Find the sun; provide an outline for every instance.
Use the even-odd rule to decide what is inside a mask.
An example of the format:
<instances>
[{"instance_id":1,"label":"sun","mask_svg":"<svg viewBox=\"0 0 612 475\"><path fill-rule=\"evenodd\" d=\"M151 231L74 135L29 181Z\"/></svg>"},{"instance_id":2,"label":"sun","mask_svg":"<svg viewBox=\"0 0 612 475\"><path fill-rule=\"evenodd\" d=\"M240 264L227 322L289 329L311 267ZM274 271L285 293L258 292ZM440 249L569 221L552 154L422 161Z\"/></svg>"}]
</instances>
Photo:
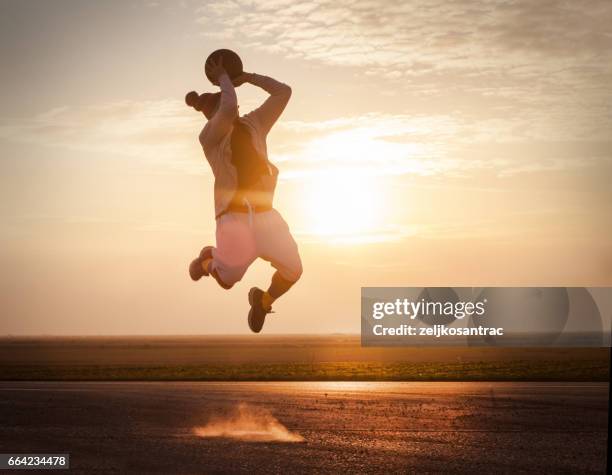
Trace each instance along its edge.
<instances>
[{"instance_id":1,"label":"sun","mask_svg":"<svg viewBox=\"0 0 612 475\"><path fill-rule=\"evenodd\" d=\"M348 170L328 171L311 181L306 194L303 198L304 216L306 231L310 234L331 242L363 242L369 236L376 234L383 227L384 211L384 189L372 179L359 174L352 173Z\"/></svg>"}]
</instances>

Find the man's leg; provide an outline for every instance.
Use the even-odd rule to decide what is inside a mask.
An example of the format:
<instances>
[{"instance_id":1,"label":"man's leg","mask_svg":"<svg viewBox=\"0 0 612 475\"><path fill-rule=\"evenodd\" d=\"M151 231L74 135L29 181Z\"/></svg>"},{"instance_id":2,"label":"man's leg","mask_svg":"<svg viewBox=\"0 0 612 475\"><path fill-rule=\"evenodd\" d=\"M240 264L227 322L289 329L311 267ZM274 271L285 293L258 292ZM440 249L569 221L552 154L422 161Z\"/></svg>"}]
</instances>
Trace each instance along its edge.
<instances>
[{"instance_id":1,"label":"man's leg","mask_svg":"<svg viewBox=\"0 0 612 475\"><path fill-rule=\"evenodd\" d=\"M269 287L265 292L255 287L249 291L249 301L251 308L249 315L249 327L255 332L260 332L266 316L271 310L272 303L278 298L289 290L300 277L302 273L302 266L297 245L291 234L287 224L276 210L257 214L254 220L254 227L258 256L270 262L276 269Z\"/></svg>"},{"instance_id":2,"label":"man's leg","mask_svg":"<svg viewBox=\"0 0 612 475\"><path fill-rule=\"evenodd\" d=\"M262 296L262 304L265 309L270 309L274 301L284 294L295 284L297 280L289 280L282 276L282 274L277 270L273 275L270 285L267 291L264 292Z\"/></svg>"},{"instance_id":3,"label":"man's leg","mask_svg":"<svg viewBox=\"0 0 612 475\"><path fill-rule=\"evenodd\" d=\"M288 291L299 279L302 273L302 265L297 245L286 222L275 209L260 215L261 219L256 221L255 236L259 257L270 262L276 270L272 278L269 288L262 296L264 307L269 308L273 302Z\"/></svg>"},{"instance_id":4,"label":"man's leg","mask_svg":"<svg viewBox=\"0 0 612 475\"><path fill-rule=\"evenodd\" d=\"M212 275L221 287L228 289L241 279L248 268L257 256L255 242L252 230L248 223L247 215L229 213L217 220L216 239L217 247L208 246L203 249L199 257L193 261L190 267L190 273L193 277L196 271L192 272L192 268L199 270L202 275Z\"/></svg>"}]
</instances>

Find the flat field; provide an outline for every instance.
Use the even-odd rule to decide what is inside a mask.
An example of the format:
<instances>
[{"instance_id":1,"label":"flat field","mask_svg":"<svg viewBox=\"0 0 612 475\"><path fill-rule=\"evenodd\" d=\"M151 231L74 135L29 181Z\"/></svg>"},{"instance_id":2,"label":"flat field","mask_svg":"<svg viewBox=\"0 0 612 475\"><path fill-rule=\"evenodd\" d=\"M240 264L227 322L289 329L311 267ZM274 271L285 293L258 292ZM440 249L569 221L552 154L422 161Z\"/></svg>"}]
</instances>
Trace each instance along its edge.
<instances>
[{"instance_id":1,"label":"flat field","mask_svg":"<svg viewBox=\"0 0 612 475\"><path fill-rule=\"evenodd\" d=\"M0 339L0 380L165 380L218 381L499 381L609 381L609 349L601 348L363 348L358 336L255 335L250 336L102 337L55 337L27 338L7 337Z\"/></svg>"}]
</instances>

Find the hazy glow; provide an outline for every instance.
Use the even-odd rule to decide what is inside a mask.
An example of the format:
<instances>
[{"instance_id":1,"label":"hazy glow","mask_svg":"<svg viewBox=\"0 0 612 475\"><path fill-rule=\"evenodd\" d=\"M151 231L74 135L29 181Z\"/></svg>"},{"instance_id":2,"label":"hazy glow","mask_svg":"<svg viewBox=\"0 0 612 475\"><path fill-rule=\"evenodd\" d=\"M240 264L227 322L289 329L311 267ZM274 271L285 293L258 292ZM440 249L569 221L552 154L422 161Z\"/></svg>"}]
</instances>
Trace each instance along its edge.
<instances>
[{"instance_id":1,"label":"hazy glow","mask_svg":"<svg viewBox=\"0 0 612 475\"><path fill-rule=\"evenodd\" d=\"M321 130L316 129L317 124L289 124L296 132L309 127L317 131L315 137L305 141L298 136L292 144L295 151L279 156L274 154L273 158L288 162L295 167L286 177L318 174L331 168L340 168L347 174L345 180L363 177L409 174L427 175L440 172L453 166L444 160L444 144L436 143L443 131L447 131L448 125L442 121L432 120L433 124L440 123L440 128L433 130L429 124L423 125L419 119L407 119L403 117L364 117L346 119L337 130L326 131L324 126ZM432 138L428 143L423 143L423 136ZM411 139L413 134L418 140ZM400 137L401 141L393 140Z\"/></svg>"},{"instance_id":2,"label":"hazy glow","mask_svg":"<svg viewBox=\"0 0 612 475\"><path fill-rule=\"evenodd\" d=\"M303 203L305 231L329 241L347 243L357 241L363 242L363 238L376 231L382 224L385 208L385 197L384 192L374 179L369 179L361 174L353 173L349 170L340 170L336 169L324 174L312 181L312 185L308 187Z\"/></svg>"}]
</instances>

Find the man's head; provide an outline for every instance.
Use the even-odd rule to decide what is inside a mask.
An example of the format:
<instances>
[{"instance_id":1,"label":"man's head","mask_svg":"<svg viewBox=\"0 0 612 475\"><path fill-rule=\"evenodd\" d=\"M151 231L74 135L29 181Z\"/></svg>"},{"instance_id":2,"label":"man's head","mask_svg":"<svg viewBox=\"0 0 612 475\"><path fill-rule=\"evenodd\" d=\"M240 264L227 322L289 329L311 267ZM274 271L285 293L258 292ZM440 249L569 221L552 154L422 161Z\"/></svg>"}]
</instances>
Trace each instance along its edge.
<instances>
[{"instance_id":1,"label":"man's head","mask_svg":"<svg viewBox=\"0 0 612 475\"><path fill-rule=\"evenodd\" d=\"M200 95L195 91L190 91L185 97L185 101L188 106L192 107L196 110L202 112L209 121L213 117L219 105L221 93L205 93Z\"/></svg>"}]
</instances>

